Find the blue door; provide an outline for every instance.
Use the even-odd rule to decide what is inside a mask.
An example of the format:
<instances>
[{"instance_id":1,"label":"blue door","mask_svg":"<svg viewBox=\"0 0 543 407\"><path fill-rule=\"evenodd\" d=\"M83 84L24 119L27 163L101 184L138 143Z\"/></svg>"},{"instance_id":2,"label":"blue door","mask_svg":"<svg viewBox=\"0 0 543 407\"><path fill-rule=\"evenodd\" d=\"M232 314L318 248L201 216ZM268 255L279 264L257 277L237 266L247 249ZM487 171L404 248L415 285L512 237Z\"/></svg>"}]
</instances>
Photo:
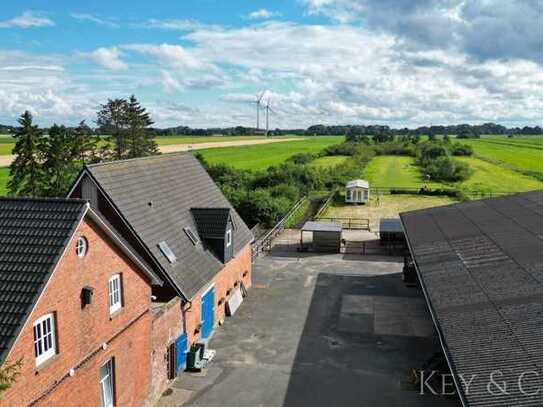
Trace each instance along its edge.
<instances>
[{"instance_id":1,"label":"blue door","mask_svg":"<svg viewBox=\"0 0 543 407\"><path fill-rule=\"evenodd\" d=\"M175 345L176 349L176 371L178 375L186 368L187 352L188 341L187 334L184 334L177 338Z\"/></svg>"},{"instance_id":2,"label":"blue door","mask_svg":"<svg viewBox=\"0 0 543 407\"><path fill-rule=\"evenodd\" d=\"M207 292L206 292L202 298L201 307L201 316L202 322L201 339L207 339L210 335L214 326L214 300L215 302L214 288L212 288Z\"/></svg>"}]
</instances>

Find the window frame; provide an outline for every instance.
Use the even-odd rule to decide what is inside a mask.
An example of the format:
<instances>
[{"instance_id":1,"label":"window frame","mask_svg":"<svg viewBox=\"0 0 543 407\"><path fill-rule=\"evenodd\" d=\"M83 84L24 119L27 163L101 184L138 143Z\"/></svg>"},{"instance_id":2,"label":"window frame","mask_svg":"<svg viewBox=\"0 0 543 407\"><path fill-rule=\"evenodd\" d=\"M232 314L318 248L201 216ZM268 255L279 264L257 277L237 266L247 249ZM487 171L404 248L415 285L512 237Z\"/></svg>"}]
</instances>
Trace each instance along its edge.
<instances>
[{"instance_id":1,"label":"window frame","mask_svg":"<svg viewBox=\"0 0 543 407\"><path fill-rule=\"evenodd\" d=\"M226 232L226 247L230 247L232 243L232 229L228 229Z\"/></svg>"},{"instance_id":2,"label":"window frame","mask_svg":"<svg viewBox=\"0 0 543 407\"><path fill-rule=\"evenodd\" d=\"M105 363L100 366L99 373L99 380L101 401L100 404L103 407L115 407L115 368L114 357L108 359ZM105 402L105 398L104 383L108 382L109 386L110 394L110 403L106 405ZM102 377L102 371L103 367L107 369L107 375L104 377Z\"/></svg>"},{"instance_id":3,"label":"window frame","mask_svg":"<svg viewBox=\"0 0 543 407\"><path fill-rule=\"evenodd\" d=\"M51 313L45 314L33 322L34 348L34 353L36 366L39 366L57 354L55 315L52 311ZM44 333L44 327L49 329L47 333ZM50 320L49 324L45 323ZM48 349L44 350L47 345Z\"/></svg>"},{"instance_id":4,"label":"window frame","mask_svg":"<svg viewBox=\"0 0 543 407\"><path fill-rule=\"evenodd\" d=\"M121 274L119 273L110 277L108 281L108 301L109 311L110 315L111 315L119 311L123 307L122 286L122 281ZM117 281L117 287L114 286Z\"/></svg>"},{"instance_id":5,"label":"window frame","mask_svg":"<svg viewBox=\"0 0 543 407\"><path fill-rule=\"evenodd\" d=\"M84 236L79 236L76 242L76 254L78 258L82 258L86 256L88 252L88 246L89 248L88 239Z\"/></svg>"}]
</instances>

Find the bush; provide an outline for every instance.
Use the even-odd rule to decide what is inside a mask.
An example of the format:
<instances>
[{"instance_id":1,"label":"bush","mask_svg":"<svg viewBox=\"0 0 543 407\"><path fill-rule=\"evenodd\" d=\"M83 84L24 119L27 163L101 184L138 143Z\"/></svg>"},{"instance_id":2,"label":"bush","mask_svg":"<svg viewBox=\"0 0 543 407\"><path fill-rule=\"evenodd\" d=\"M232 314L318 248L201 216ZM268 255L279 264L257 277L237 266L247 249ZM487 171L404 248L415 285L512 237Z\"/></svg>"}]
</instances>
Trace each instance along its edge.
<instances>
[{"instance_id":1,"label":"bush","mask_svg":"<svg viewBox=\"0 0 543 407\"><path fill-rule=\"evenodd\" d=\"M300 153L292 156L287 160L296 164L307 164L309 163L318 157L318 155L317 154L305 153Z\"/></svg>"},{"instance_id":2,"label":"bush","mask_svg":"<svg viewBox=\"0 0 543 407\"><path fill-rule=\"evenodd\" d=\"M472 156L473 154L473 148L469 145L458 143L453 143L451 147L451 151L452 155L457 156Z\"/></svg>"},{"instance_id":3,"label":"bush","mask_svg":"<svg viewBox=\"0 0 543 407\"><path fill-rule=\"evenodd\" d=\"M423 171L430 176L432 180L447 182L456 182L466 180L471 175L469 166L465 163L445 156L442 156L430 161L427 161L423 167Z\"/></svg>"}]
</instances>

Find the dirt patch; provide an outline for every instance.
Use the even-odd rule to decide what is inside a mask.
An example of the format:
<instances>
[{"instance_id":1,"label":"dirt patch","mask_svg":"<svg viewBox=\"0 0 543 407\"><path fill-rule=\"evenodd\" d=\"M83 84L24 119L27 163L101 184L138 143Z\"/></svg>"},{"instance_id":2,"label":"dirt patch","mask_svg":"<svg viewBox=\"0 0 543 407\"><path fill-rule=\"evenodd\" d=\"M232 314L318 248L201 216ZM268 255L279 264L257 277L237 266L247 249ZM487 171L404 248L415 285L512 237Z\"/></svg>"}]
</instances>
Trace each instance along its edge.
<instances>
[{"instance_id":1,"label":"dirt patch","mask_svg":"<svg viewBox=\"0 0 543 407\"><path fill-rule=\"evenodd\" d=\"M379 197L373 195L368 205L358 205L336 204L327 208L321 217L354 218L370 219L370 226L372 231L377 229L381 218L395 218L399 217L399 213L419 209L450 204L456 202L452 199L447 197L440 197L413 195L383 195Z\"/></svg>"}]
</instances>

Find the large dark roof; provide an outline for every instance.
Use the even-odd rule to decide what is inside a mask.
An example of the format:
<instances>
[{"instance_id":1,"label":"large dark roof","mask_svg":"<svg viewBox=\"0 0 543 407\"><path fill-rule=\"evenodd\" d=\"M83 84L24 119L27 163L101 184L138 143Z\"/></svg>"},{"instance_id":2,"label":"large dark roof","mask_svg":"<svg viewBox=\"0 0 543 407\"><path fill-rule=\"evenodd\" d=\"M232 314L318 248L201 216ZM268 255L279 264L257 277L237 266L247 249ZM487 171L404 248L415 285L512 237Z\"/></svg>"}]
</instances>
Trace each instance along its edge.
<instances>
[{"instance_id":1,"label":"large dark roof","mask_svg":"<svg viewBox=\"0 0 543 407\"><path fill-rule=\"evenodd\" d=\"M492 406L543 405L543 392L532 396L522 393L517 381L523 372L535 371L540 375L526 374L522 382L525 393L533 392L535 387L543 385L543 191L537 191L500 198L469 202L406 213L401 216L428 303L435 320L450 365L454 373L463 375L466 380L477 374L476 380L468 389L458 380L464 404L470 406ZM489 374L494 371L502 371L494 376L496 382L507 382L509 394L492 394L487 388Z\"/></svg>"},{"instance_id":2,"label":"large dark roof","mask_svg":"<svg viewBox=\"0 0 543 407\"><path fill-rule=\"evenodd\" d=\"M223 265L217 258L200 243L194 245L183 229L188 227L196 233L198 229L190 208L229 208L234 226L234 252L238 252L253 239L250 231L196 158L190 154L171 154L88 166L87 170L114 204L183 294L190 299L222 269ZM169 262L157 245L164 240L178 259L173 264Z\"/></svg>"},{"instance_id":3,"label":"large dark roof","mask_svg":"<svg viewBox=\"0 0 543 407\"><path fill-rule=\"evenodd\" d=\"M1 198L0 203L0 361L4 360L15 339L32 309L62 254L66 245L74 232L87 207L86 202L79 200L53 199L11 199Z\"/></svg>"}]
</instances>

